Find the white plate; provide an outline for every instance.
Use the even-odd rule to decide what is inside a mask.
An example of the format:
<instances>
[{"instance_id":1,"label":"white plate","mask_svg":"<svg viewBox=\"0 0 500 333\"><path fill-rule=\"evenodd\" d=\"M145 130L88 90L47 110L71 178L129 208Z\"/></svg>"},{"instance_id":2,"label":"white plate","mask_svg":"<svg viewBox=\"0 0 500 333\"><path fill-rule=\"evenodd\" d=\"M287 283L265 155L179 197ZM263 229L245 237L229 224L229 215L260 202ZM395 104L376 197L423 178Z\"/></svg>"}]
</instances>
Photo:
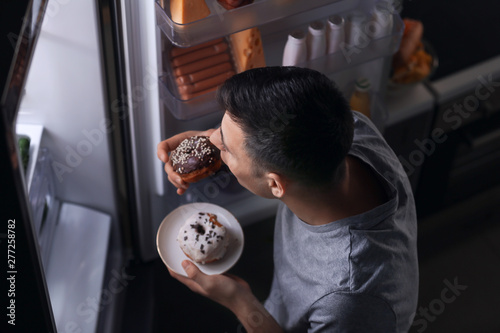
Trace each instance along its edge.
<instances>
[{"instance_id":1,"label":"white plate","mask_svg":"<svg viewBox=\"0 0 500 333\"><path fill-rule=\"evenodd\" d=\"M198 212L206 212L216 214L219 222L225 226L230 237L230 243L224 257L218 261L207 264L201 264L195 263L202 272L209 275L218 274L222 274L231 268L239 259L243 250L244 240L243 231L240 224L230 212L219 206L209 203L191 203L179 207L174 210L165 217L160 226L157 233L157 249L159 254L166 266L180 275L187 276L181 264L183 260L189 259L181 249L176 239L179 230L187 218Z\"/></svg>"}]
</instances>

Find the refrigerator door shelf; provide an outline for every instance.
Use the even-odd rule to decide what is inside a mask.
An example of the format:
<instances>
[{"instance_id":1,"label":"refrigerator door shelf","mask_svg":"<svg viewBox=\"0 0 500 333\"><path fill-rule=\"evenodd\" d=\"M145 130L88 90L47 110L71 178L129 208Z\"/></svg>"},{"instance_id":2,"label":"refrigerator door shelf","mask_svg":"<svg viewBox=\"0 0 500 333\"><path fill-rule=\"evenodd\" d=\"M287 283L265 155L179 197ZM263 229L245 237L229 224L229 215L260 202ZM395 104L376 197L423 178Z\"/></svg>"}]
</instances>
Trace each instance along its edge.
<instances>
[{"instance_id":1,"label":"refrigerator door shelf","mask_svg":"<svg viewBox=\"0 0 500 333\"><path fill-rule=\"evenodd\" d=\"M103 285L111 223L111 216L82 206L62 202L58 224L54 237L50 262L46 270L46 279L57 328L59 332L74 331L91 333L96 331L100 308L105 301L110 302L113 294L119 292L116 288L121 287L120 281L104 290ZM120 273L116 273L119 278Z\"/></svg>"},{"instance_id":2,"label":"refrigerator door shelf","mask_svg":"<svg viewBox=\"0 0 500 333\"><path fill-rule=\"evenodd\" d=\"M346 0L317 0L313 1L293 0L256 0L251 4L247 5L231 10L226 10L216 1L207 1L210 11L210 15L202 19L186 24L180 24L172 21L170 13L170 0L160 0L156 2L156 14L157 24L170 40L176 45L183 47L187 47L243 30L268 23L293 15L306 12L322 6L331 5L340 2L346 2Z\"/></svg>"},{"instance_id":3,"label":"refrigerator door shelf","mask_svg":"<svg viewBox=\"0 0 500 333\"><path fill-rule=\"evenodd\" d=\"M332 54L327 54L312 60L297 64L297 66L314 69L330 76L336 76L336 74L349 72L349 77L354 79L361 75L368 77L372 76L377 80L382 80L381 76L385 58L390 58L398 47L404 28L403 22L398 14L394 12L393 17L394 24L391 34L378 38L366 38L365 43L353 48L345 47ZM159 89L162 102L175 118L181 120L191 120L217 111L222 112L214 99L215 91L204 94L188 100L183 100L179 98L172 72L172 68L165 61L169 53L170 47L164 43L162 50L163 70L163 74L159 79ZM281 65L281 58L288 33L282 31L278 33L265 34L266 29L264 27L262 37L267 66ZM304 29L308 26L295 26L290 29ZM368 68L366 73L361 70L357 73L358 68ZM374 87L379 90L378 84L373 82Z\"/></svg>"},{"instance_id":4,"label":"refrigerator door shelf","mask_svg":"<svg viewBox=\"0 0 500 333\"><path fill-rule=\"evenodd\" d=\"M171 112L174 117L179 120L190 120L213 112L220 109L214 99L215 95L215 90L187 99L183 99L179 91L179 87L175 79L181 76L187 76L177 72L172 62L177 58L171 58L172 49L177 49L162 33L158 41L158 49L160 50L161 66L161 70L158 85L161 99L165 105ZM231 45L229 38L223 38L222 41L228 47L216 55L220 56L225 55L229 60L216 65L224 65L232 67L228 70L235 70L235 67L232 54ZM202 61L204 59L197 59ZM209 68L202 68L204 70Z\"/></svg>"},{"instance_id":5,"label":"refrigerator door shelf","mask_svg":"<svg viewBox=\"0 0 500 333\"><path fill-rule=\"evenodd\" d=\"M366 24L365 29L365 33L361 35L358 46L350 46L344 42L340 43L339 48L336 52L327 54L323 56L297 64L296 66L314 69L328 75L332 75L338 72L348 70L370 61L386 57L391 57L399 48L401 38L404 28L404 24L399 14L393 12L391 21L393 22L392 30L389 34L378 37L371 35L370 28L371 24ZM288 34L294 31L307 31L310 21L305 23L291 27L287 30L281 30L277 32L271 32L272 27L264 27L260 30L263 36L263 44L266 57L266 63L269 65L281 65L283 52L288 38ZM326 22L328 16L316 19L319 21ZM343 12L338 15L345 16L349 15L349 12Z\"/></svg>"}]
</instances>

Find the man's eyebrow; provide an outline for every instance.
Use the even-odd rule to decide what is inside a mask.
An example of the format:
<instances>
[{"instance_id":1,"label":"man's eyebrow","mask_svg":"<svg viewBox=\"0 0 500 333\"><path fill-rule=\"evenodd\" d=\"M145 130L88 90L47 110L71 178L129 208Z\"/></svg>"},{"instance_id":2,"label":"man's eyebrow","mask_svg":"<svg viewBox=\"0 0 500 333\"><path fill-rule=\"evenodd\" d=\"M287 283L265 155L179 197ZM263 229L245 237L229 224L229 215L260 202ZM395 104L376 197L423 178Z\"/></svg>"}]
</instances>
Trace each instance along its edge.
<instances>
[{"instance_id":1,"label":"man's eyebrow","mask_svg":"<svg viewBox=\"0 0 500 333\"><path fill-rule=\"evenodd\" d=\"M221 141L222 145L224 148L225 149L228 151L229 151L224 141L224 139L222 130L222 126L219 127L221 137Z\"/></svg>"}]
</instances>

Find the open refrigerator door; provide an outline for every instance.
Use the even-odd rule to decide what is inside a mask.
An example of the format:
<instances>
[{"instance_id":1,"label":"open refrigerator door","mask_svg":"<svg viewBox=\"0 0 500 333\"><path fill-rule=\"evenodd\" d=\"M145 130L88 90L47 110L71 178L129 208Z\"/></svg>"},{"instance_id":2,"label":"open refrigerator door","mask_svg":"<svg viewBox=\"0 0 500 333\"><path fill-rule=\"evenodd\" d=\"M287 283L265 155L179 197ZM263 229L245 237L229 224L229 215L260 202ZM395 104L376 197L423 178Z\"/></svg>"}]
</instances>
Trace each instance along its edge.
<instances>
[{"instance_id":1,"label":"open refrigerator door","mask_svg":"<svg viewBox=\"0 0 500 333\"><path fill-rule=\"evenodd\" d=\"M106 65L102 62L101 33L103 29L99 14L106 13L98 2L86 2L31 1L25 15L27 27L18 40L18 46L32 45L29 60L18 57L27 63L21 71L13 67L13 77L22 80L15 91L17 99L13 98L12 89L8 90L2 106L11 113L12 134L19 165L22 184L12 192L24 193L18 202L26 206L27 219L23 230L32 237L25 246L34 250L30 258L40 270L40 274L17 280L19 290L35 287L45 292L43 309L37 311L53 327L45 329L23 317L31 314L24 308L20 308L19 321L26 321L31 328L10 327L15 331L60 331L101 332L110 331L113 324L113 318L123 286L118 284L124 275L126 249L122 237L125 227L118 208L117 181L118 172L114 166L111 133L115 132L107 110L107 91L111 86L104 76ZM38 6L42 8L33 15L38 20L31 27L28 19ZM28 38L36 26L37 34L36 46Z\"/></svg>"},{"instance_id":2,"label":"open refrigerator door","mask_svg":"<svg viewBox=\"0 0 500 333\"><path fill-rule=\"evenodd\" d=\"M208 9L202 16L190 22L176 22L172 15L177 15L174 1L162 0L153 4L123 2L123 29L125 33L129 89L137 93L130 95L129 103L133 109L131 122L134 133L133 147L136 172L134 179L139 194L136 198L142 220L151 222L139 224L138 233L142 259L149 260L158 257L154 241L159 224L168 213L181 205L196 202L210 202L224 207L232 212L243 226L274 216L278 200L263 199L254 195L241 186L227 168L223 168L217 174L191 186L183 196L177 196L175 188L167 181L162 163L156 158L156 145L161 141L185 130L204 130L218 126L224 113L215 102L215 89L226 77L246 69L240 64L246 62L251 66L260 51L264 60L255 66L278 66L283 64L283 54L289 35L300 30L305 35L313 24L323 25L326 29L329 21L340 19L344 25L344 39L338 41L337 47L313 59L306 58L295 66L311 68L322 72L335 81L349 99L354 90L356 80L363 78L370 82L369 105L373 121L382 132L388 116L384 103L385 89L389 75L392 55L398 49L403 31L403 24L395 3L386 1L316 1L312 2L267 0L254 1L237 8L227 9L217 1L205 1Z\"/></svg>"}]
</instances>

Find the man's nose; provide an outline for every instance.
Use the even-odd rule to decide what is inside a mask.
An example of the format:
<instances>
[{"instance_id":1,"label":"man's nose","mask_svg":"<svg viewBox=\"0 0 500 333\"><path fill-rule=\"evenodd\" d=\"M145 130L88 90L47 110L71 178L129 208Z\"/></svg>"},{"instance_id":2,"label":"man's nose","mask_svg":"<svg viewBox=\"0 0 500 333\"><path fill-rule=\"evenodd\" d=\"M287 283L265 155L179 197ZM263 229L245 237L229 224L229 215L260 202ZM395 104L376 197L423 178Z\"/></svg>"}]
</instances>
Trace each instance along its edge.
<instances>
[{"instance_id":1,"label":"man's nose","mask_svg":"<svg viewBox=\"0 0 500 333\"><path fill-rule=\"evenodd\" d=\"M216 129L218 130L213 131L209 138L209 139L214 145L220 149L221 145L220 130L221 129Z\"/></svg>"}]
</instances>

